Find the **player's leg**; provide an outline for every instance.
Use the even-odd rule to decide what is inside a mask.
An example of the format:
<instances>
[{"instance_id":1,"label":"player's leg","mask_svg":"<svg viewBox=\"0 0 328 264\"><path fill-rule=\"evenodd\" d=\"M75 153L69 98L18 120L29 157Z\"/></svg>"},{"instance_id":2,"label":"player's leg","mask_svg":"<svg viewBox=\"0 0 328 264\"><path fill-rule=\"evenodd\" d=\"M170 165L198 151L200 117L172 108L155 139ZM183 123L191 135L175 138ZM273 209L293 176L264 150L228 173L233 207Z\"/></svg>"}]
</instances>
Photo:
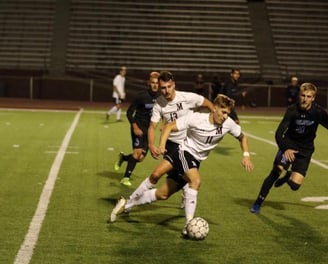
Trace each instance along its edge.
<instances>
[{"instance_id":1,"label":"player's leg","mask_svg":"<svg viewBox=\"0 0 328 264\"><path fill-rule=\"evenodd\" d=\"M154 188L155 187L157 182L161 177L163 175L169 171L173 168L172 164L166 160L162 160L156 167L153 171L151 175L144 180L131 195L130 194L129 200L133 200L139 197L146 191Z\"/></svg>"},{"instance_id":2,"label":"player's leg","mask_svg":"<svg viewBox=\"0 0 328 264\"><path fill-rule=\"evenodd\" d=\"M117 103L118 102L116 106L117 106L116 117L116 121L122 121L121 119L121 115L122 109L121 111L122 103L122 99L118 99Z\"/></svg>"},{"instance_id":3,"label":"player's leg","mask_svg":"<svg viewBox=\"0 0 328 264\"><path fill-rule=\"evenodd\" d=\"M300 188L306 175L311 159L312 155L312 151L311 153L298 153L295 155L295 159L292 165L292 173L290 177L287 182L287 183L291 189L291 190L296 191Z\"/></svg>"},{"instance_id":4,"label":"player's leg","mask_svg":"<svg viewBox=\"0 0 328 264\"><path fill-rule=\"evenodd\" d=\"M133 153L125 156L125 158L127 161L127 166L123 177L121 180L121 184L125 185L126 186L131 186L130 178L135 168L137 163L142 161L144 159L146 152L146 151L141 148L135 148L134 150L133 148Z\"/></svg>"},{"instance_id":5,"label":"player's leg","mask_svg":"<svg viewBox=\"0 0 328 264\"><path fill-rule=\"evenodd\" d=\"M290 186L291 189L295 191L299 189L303 182L305 176L312 156L311 152L306 153L302 152L300 152L295 154L295 159L292 165L291 171L287 171L286 175L275 182L275 187L278 187L286 183Z\"/></svg>"},{"instance_id":6,"label":"player's leg","mask_svg":"<svg viewBox=\"0 0 328 264\"><path fill-rule=\"evenodd\" d=\"M266 198L270 190L275 182L279 177L283 170L289 168L290 164L284 157L283 152L279 150L276 155L274 162L273 167L270 173L264 180L257 198L252 206L250 210L251 213L259 213L262 204Z\"/></svg>"},{"instance_id":7,"label":"player's leg","mask_svg":"<svg viewBox=\"0 0 328 264\"><path fill-rule=\"evenodd\" d=\"M117 111L118 110L117 106L118 102L118 99L117 98L113 98L114 102L114 106L111 107L108 111L106 115L106 119L108 120L111 114Z\"/></svg>"},{"instance_id":8,"label":"player's leg","mask_svg":"<svg viewBox=\"0 0 328 264\"><path fill-rule=\"evenodd\" d=\"M138 200L143 196L145 192L152 190L152 191L152 192L147 193L147 197L151 200L156 198L155 193L157 191L152 189L156 186L152 183L150 181L150 177L147 177L139 186L129 197L129 199L124 199L126 198L122 197L118 200L118 202L114 208L111 212L110 217L110 221L113 222L115 221L118 214L122 213L125 209L128 210L138 203ZM163 160L155 169L152 174L154 173L158 173L162 175L166 173L172 169L173 167L170 162L166 161L168 160Z\"/></svg>"},{"instance_id":9,"label":"player's leg","mask_svg":"<svg viewBox=\"0 0 328 264\"><path fill-rule=\"evenodd\" d=\"M186 172L185 171L185 176L188 181L188 185L185 188L185 211L186 223L188 223L194 216L196 210L198 190L199 190L201 181L201 177L199 173L198 168L191 168L191 169Z\"/></svg>"},{"instance_id":10,"label":"player's leg","mask_svg":"<svg viewBox=\"0 0 328 264\"><path fill-rule=\"evenodd\" d=\"M178 190L178 183L175 181L171 179L167 179L157 190L156 188L145 191L141 196L136 198L132 201L129 201L125 206L125 210L131 210L132 207L136 205L141 205L151 203L158 200L166 200L174 193Z\"/></svg>"}]
</instances>

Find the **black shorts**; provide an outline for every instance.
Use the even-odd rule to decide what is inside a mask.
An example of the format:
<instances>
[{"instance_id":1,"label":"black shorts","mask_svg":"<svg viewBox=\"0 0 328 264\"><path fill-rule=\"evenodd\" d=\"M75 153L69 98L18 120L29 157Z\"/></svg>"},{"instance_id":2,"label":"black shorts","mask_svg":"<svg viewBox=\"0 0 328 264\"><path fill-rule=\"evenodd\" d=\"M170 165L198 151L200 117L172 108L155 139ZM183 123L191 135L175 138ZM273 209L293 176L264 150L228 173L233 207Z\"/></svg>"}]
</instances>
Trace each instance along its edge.
<instances>
[{"instance_id":1,"label":"black shorts","mask_svg":"<svg viewBox=\"0 0 328 264\"><path fill-rule=\"evenodd\" d=\"M297 172L301 174L305 177L312 156L312 152L301 152L295 153L295 159L292 163L287 161L281 150L279 150L276 155L274 162L274 165L281 165L287 171L291 164L291 170L295 172Z\"/></svg>"},{"instance_id":2,"label":"black shorts","mask_svg":"<svg viewBox=\"0 0 328 264\"><path fill-rule=\"evenodd\" d=\"M117 98L113 98L113 100L115 104L115 105L122 104L124 100L125 99Z\"/></svg>"},{"instance_id":3,"label":"black shorts","mask_svg":"<svg viewBox=\"0 0 328 264\"><path fill-rule=\"evenodd\" d=\"M143 149L143 154L145 157L148 151L148 141L147 128L140 127L140 129L143 131L143 135L142 136L138 136L134 134L132 126L131 125L130 131L132 142L132 147L133 149L137 149L139 148Z\"/></svg>"},{"instance_id":4,"label":"black shorts","mask_svg":"<svg viewBox=\"0 0 328 264\"><path fill-rule=\"evenodd\" d=\"M174 168L168 173L168 174L167 178L170 179L174 180L177 184L177 190L178 190L182 189L185 184L187 184L187 181L183 179L183 174L179 173L179 171ZM165 147L167 151L165 155L164 154L164 159L166 159L166 156L178 151L179 149L179 144L172 141L168 140Z\"/></svg>"},{"instance_id":5,"label":"black shorts","mask_svg":"<svg viewBox=\"0 0 328 264\"><path fill-rule=\"evenodd\" d=\"M181 175L181 177L188 171L193 168L197 168L198 169L200 165L200 162L192 156L189 152L180 149L168 154L164 157L164 158L170 162L174 168L178 175Z\"/></svg>"}]
</instances>

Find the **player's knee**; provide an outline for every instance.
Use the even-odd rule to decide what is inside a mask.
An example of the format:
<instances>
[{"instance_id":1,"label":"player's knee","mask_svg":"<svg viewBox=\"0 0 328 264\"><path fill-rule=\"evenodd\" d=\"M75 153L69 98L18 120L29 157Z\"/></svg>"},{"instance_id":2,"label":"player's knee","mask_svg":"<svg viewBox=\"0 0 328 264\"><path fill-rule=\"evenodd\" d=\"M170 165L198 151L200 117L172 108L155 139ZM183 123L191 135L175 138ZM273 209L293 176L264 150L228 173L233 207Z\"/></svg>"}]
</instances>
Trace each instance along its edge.
<instances>
[{"instance_id":1,"label":"player's knee","mask_svg":"<svg viewBox=\"0 0 328 264\"><path fill-rule=\"evenodd\" d=\"M291 180L288 180L287 182L291 189L291 190L296 191L300 188L301 184L296 183Z\"/></svg>"},{"instance_id":2,"label":"player's knee","mask_svg":"<svg viewBox=\"0 0 328 264\"><path fill-rule=\"evenodd\" d=\"M156 192L156 196L157 200L167 200L169 197L169 195L165 193L159 193L161 192L157 193Z\"/></svg>"},{"instance_id":3,"label":"player's knee","mask_svg":"<svg viewBox=\"0 0 328 264\"><path fill-rule=\"evenodd\" d=\"M199 189L201 185L201 180L199 179L195 179L190 182L189 183L189 187L192 189L199 190Z\"/></svg>"},{"instance_id":4,"label":"player's knee","mask_svg":"<svg viewBox=\"0 0 328 264\"><path fill-rule=\"evenodd\" d=\"M157 183L161 176L158 172L157 174L157 171L153 171L149 178L150 182L153 184L157 184Z\"/></svg>"}]
</instances>

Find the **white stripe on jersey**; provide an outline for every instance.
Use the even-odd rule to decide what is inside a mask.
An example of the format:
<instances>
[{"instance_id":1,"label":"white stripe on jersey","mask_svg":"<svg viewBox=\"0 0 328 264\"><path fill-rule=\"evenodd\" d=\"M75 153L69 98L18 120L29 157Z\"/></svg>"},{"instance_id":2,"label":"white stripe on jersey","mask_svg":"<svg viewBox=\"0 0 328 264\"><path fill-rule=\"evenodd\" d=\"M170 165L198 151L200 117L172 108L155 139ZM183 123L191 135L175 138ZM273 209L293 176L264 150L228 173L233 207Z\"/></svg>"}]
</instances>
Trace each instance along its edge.
<instances>
[{"instance_id":1,"label":"white stripe on jersey","mask_svg":"<svg viewBox=\"0 0 328 264\"><path fill-rule=\"evenodd\" d=\"M165 104L164 104L163 100L160 100L164 97L160 97L156 102L153 107L151 121L157 123L164 119L167 124L174 121L181 117L186 115L191 112L193 108L198 107L202 105L204 101L204 97L194 93L188 92L176 91L175 98L171 101L166 101L164 98ZM171 132L168 139L179 144L183 142L186 137L186 130L181 130L176 132Z\"/></svg>"},{"instance_id":2,"label":"white stripe on jersey","mask_svg":"<svg viewBox=\"0 0 328 264\"><path fill-rule=\"evenodd\" d=\"M220 126L213 124L209 123L209 113L200 113L196 112L194 113L190 113L186 116L182 117L176 121L177 129L187 130L187 137L181 145L182 149L187 151L193 155L197 160L205 160L209 154L211 150L215 148L217 144L221 141L226 133L228 133L235 137L239 137L241 133L241 127L233 121L230 117Z\"/></svg>"}]
</instances>

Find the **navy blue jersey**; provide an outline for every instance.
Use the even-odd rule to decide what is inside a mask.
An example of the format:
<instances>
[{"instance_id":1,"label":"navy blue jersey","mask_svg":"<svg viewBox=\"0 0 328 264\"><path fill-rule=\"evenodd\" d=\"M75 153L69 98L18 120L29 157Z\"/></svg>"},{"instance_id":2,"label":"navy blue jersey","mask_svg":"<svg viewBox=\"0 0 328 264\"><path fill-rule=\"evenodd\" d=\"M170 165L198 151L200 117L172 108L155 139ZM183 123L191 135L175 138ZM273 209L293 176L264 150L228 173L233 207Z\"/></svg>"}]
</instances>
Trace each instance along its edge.
<instances>
[{"instance_id":1,"label":"navy blue jersey","mask_svg":"<svg viewBox=\"0 0 328 264\"><path fill-rule=\"evenodd\" d=\"M137 94L137 95L129 107L127 111L127 117L130 123L136 123L139 127L148 128L150 121L152 110L157 94L153 94L148 88L148 90L144 90Z\"/></svg>"},{"instance_id":2,"label":"navy blue jersey","mask_svg":"<svg viewBox=\"0 0 328 264\"><path fill-rule=\"evenodd\" d=\"M328 114L322 107L317 104L313 103L309 110L301 110L298 105L299 104L294 104L288 107L286 112L281 122L278 127L275 135L277 144L282 151L284 151L287 149L292 149L297 150L301 152L314 152L314 140L316 136L316 132L319 124L323 126L328 129Z\"/></svg>"}]
</instances>

